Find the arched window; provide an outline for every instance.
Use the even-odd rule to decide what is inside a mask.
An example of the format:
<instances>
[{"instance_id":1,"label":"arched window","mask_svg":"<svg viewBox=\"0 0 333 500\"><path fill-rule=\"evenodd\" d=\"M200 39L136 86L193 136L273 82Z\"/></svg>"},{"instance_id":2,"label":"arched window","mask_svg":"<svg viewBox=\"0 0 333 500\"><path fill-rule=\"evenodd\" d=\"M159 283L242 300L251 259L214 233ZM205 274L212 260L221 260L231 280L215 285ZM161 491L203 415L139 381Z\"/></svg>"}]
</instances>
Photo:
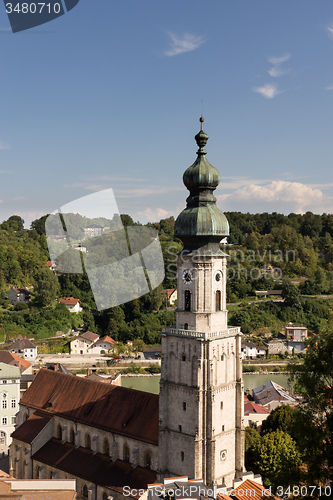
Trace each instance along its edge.
<instances>
[{"instance_id":1,"label":"arched window","mask_svg":"<svg viewBox=\"0 0 333 500\"><path fill-rule=\"evenodd\" d=\"M102 500L108 500L108 494L105 492L104 491L102 498Z\"/></svg>"},{"instance_id":2,"label":"arched window","mask_svg":"<svg viewBox=\"0 0 333 500\"><path fill-rule=\"evenodd\" d=\"M69 442L72 444L75 444L75 434L74 429L71 429L70 432Z\"/></svg>"},{"instance_id":3,"label":"arched window","mask_svg":"<svg viewBox=\"0 0 333 500\"><path fill-rule=\"evenodd\" d=\"M220 311L221 309L221 292L222 291L218 290L216 292L216 311Z\"/></svg>"},{"instance_id":4,"label":"arched window","mask_svg":"<svg viewBox=\"0 0 333 500\"><path fill-rule=\"evenodd\" d=\"M85 437L85 448L86 448L90 450L91 448L91 438L89 434L86 434Z\"/></svg>"},{"instance_id":5,"label":"arched window","mask_svg":"<svg viewBox=\"0 0 333 500\"><path fill-rule=\"evenodd\" d=\"M88 498L88 489L86 485L84 485L82 491L82 495L84 498Z\"/></svg>"},{"instance_id":6,"label":"arched window","mask_svg":"<svg viewBox=\"0 0 333 500\"><path fill-rule=\"evenodd\" d=\"M184 326L184 330L188 330L188 323L185 323Z\"/></svg>"},{"instance_id":7,"label":"arched window","mask_svg":"<svg viewBox=\"0 0 333 500\"><path fill-rule=\"evenodd\" d=\"M130 460L130 454L129 447L126 445L124 445L123 452L123 459L125 462L129 462Z\"/></svg>"},{"instance_id":8,"label":"arched window","mask_svg":"<svg viewBox=\"0 0 333 500\"><path fill-rule=\"evenodd\" d=\"M109 441L105 438L103 442L103 454L108 455L109 455L110 451L109 446Z\"/></svg>"},{"instance_id":9,"label":"arched window","mask_svg":"<svg viewBox=\"0 0 333 500\"><path fill-rule=\"evenodd\" d=\"M191 311L191 292L188 290L186 290L185 293L185 310L187 311Z\"/></svg>"},{"instance_id":10,"label":"arched window","mask_svg":"<svg viewBox=\"0 0 333 500\"><path fill-rule=\"evenodd\" d=\"M149 453L147 453L145 454L144 463L144 467L149 468L150 470L151 466L151 457Z\"/></svg>"},{"instance_id":11,"label":"arched window","mask_svg":"<svg viewBox=\"0 0 333 500\"><path fill-rule=\"evenodd\" d=\"M57 428L57 437L60 441L62 438L62 428L60 424L59 424Z\"/></svg>"}]
</instances>

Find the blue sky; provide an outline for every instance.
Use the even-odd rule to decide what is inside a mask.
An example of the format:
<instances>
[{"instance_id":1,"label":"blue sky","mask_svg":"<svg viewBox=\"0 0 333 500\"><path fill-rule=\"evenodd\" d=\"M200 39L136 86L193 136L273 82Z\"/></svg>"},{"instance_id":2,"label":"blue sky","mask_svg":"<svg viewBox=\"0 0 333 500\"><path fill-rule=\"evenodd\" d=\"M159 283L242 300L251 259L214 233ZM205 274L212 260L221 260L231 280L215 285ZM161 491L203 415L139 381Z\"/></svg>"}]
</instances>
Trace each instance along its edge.
<instances>
[{"instance_id":1,"label":"blue sky","mask_svg":"<svg viewBox=\"0 0 333 500\"><path fill-rule=\"evenodd\" d=\"M12 35L4 6L0 6L1 77L0 88L0 221L15 213L21 215L29 228L30 221L52 211L77 198L102 189L113 188L120 212L129 214L136 220L147 222L178 214L184 208L187 192L182 182L183 171L196 159L194 136L198 131L203 99L204 129L210 137L206 148L208 160L221 172L221 183L216 192L220 209L250 212L333 212L332 148L333 92L333 8L331 1L285 0L207 0L150 0L144 1L80 0L79 4L67 14L45 25Z\"/></svg>"}]
</instances>

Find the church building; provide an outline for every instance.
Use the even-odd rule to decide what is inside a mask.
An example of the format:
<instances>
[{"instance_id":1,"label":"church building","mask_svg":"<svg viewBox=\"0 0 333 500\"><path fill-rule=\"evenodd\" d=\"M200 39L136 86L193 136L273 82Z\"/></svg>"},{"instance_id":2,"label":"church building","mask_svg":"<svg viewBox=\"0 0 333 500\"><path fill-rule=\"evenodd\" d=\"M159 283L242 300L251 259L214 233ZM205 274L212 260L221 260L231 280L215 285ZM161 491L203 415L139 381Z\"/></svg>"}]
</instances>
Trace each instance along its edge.
<instances>
[{"instance_id":1,"label":"church building","mask_svg":"<svg viewBox=\"0 0 333 500\"><path fill-rule=\"evenodd\" d=\"M16 478L76 478L79 496L93 500L121 499L123 487L146 488L147 484L175 476L187 476L191 479L202 479L206 485L224 485L229 488L244 475L244 440L241 332L239 327L228 328L226 300L227 256L220 248L219 242L230 233L227 218L217 207L213 192L221 181L218 171L207 161L205 147L208 137L203 130L201 117L201 130L195 137L198 146L197 159L184 173L183 182L190 192L185 209L176 220L175 235L183 241L184 248L178 257L178 301L175 327L162 329L162 369L159 395L113 386L47 370L41 370L21 401L11 452Z\"/></svg>"},{"instance_id":2,"label":"church building","mask_svg":"<svg viewBox=\"0 0 333 500\"><path fill-rule=\"evenodd\" d=\"M241 332L239 327L227 328L226 288L227 256L220 248L219 242L229 234L229 225L225 216L217 207L213 193L220 181L219 172L207 161L205 147L209 136L203 131L203 118L201 118L201 130L195 137L198 146L197 159L184 173L183 182L190 192L186 207L177 218L175 225L175 235L183 241L184 248L177 258L177 287L178 295L175 328L163 328L162 339L162 368L159 404L159 466L161 478L183 475L193 478L202 478L206 484L224 484L229 487L234 479L241 476L244 469L243 389L241 351Z\"/></svg>"}]
</instances>

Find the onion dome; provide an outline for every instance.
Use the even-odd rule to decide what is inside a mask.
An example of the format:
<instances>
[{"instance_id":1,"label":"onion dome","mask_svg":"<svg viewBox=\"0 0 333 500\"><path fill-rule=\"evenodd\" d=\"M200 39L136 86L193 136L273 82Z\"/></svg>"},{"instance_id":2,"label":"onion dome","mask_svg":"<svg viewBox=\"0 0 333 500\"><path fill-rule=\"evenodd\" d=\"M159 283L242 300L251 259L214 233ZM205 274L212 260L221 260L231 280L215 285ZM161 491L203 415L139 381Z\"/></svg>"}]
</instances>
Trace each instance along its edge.
<instances>
[{"instance_id":1,"label":"onion dome","mask_svg":"<svg viewBox=\"0 0 333 500\"><path fill-rule=\"evenodd\" d=\"M214 245L215 249L218 250L218 244L222 238L229 235L229 226L226 216L216 207L216 199L213 192L219 184L220 180L220 176L218 170L207 161L205 147L209 137L203 130L203 123L204 119L200 117L201 130L195 137L198 146L197 157L196 161L186 170L183 176L183 181L185 185L190 192L190 196L186 200L187 206L178 217L175 224L175 235L183 241L185 249L192 250Z\"/></svg>"}]
</instances>

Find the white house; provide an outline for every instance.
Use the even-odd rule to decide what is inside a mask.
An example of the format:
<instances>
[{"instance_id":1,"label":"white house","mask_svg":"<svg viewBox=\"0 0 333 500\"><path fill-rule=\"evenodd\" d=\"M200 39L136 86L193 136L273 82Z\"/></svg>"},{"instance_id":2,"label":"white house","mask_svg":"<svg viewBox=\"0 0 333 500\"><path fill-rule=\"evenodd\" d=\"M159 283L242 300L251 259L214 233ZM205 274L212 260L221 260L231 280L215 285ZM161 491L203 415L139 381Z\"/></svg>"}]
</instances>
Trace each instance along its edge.
<instances>
[{"instance_id":1,"label":"white house","mask_svg":"<svg viewBox=\"0 0 333 500\"><path fill-rule=\"evenodd\" d=\"M91 354L93 353L91 349L92 345L99 339L99 336L92 332L88 331L78 336L70 342L71 352L71 354Z\"/></svg>"},{"instance_id":2,"label":"white house","mask_svg":"<svg viewBox=\"0 0 333 500\"><path fill-rule=\"evenodd\" d=\"M30 299L30 292L25 288L17 288L13 287L8 293L8 297L14 306L21 302L22 303L28 304Z\"/></svg>"},{"instance_id":3,"label":"white house","mask_svg":"<svg viewBox=\"0 0 333 500\"><path fill-rule=\"evenodd\" d=\"M103 354L106 352L108 352L111 347L117 344L117 342L113 339L108 336L103 337L103 338L96 340L94 344L92 344L90 348L90 352L94 354Z\"/></svg>"},{"instance_id":4,"label":"white house","mask_svg":"<svg viewBox=\"0 0 333 500\"><path fill-rule=\"evenodd\" d=\"M241 343L241 349L242 359L255 359L258 357L264 357L266 352L264 348L259 346L257 346L253 343L248 341L245 341Z\"/></svg>"},{"instance_id":5,"label":"white house","mask_svg":"<svg viewBox=\"0 0 333 500\"><path fill-rule=\"evenodd\" d=\"M249 401L244 404L244 426L246 427L253 423L257 427L261 426L263 421L267 418L270 412L267 408L265 408L261 405L251 401Z\"/></svg>"},{"instance_id":6,"label":"white house","mask_svg":"<svg viewBox=\"0 0 333 500\"><path fill-rule=\"evenodd\" d=\"M59 299L59 302L63 303L71 313L78 313L82 311L83 310L80 304L80 300L72 297L69 298Z\"/></svg>"},{"instance_id":7,"label":"white house","mask_svg":"<svg viewBox=\"0 0 333 500\"><path fill-rule=\"evenodd\" d=\"M29 340L25 338L20 338L14 342L9 348L8 350L13 353L14 353L28 360L32 360L36 359L37 355L37 346L34 344Z\"/></svg>"},{"instance_id":8,"label":"white house","mask_svg":"<svg viewBox=\"0 0 333 500\"><path fill-rule=\"evenodd\" d=\"M16 415L19 409L20 393L20 386L21 372L19 367L15 366L11 366L5 363L0 362L0 425L0 443L1 447L10 445L12 440L10 436L15 429Z\"/></svg>"}]
</instances>

